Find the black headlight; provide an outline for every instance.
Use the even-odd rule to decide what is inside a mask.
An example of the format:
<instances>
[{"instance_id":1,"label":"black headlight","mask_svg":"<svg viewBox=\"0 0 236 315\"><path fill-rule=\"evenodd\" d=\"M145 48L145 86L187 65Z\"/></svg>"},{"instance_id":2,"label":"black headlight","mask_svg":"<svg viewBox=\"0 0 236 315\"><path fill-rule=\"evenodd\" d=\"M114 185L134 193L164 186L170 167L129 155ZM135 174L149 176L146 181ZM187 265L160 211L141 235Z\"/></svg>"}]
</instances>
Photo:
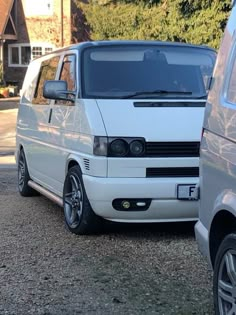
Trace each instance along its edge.
<instances>
[{"instance_id":1,"label":"black headlight","mask_svg":"<svg viewBox=\"0 0 236 315\"><path fill-rule=\"evenodd\" d=\"M93 149L93 154L97 156L118 157L140 157L145 156L145 139L140 137L139 138L131 137L110 137L98 136L94 136Z\"/></svg>"},{"instance_id":2,"label":"black headlight","mask_svg":"<svg viewBox=\"0 0 236 315\"><path fill-rule=\"evenodd\" d=\"M107 156L107 145L108 141L107 137L99 136L95 136L94 139L93 147L93 151L94 155L99 156Z\"/></svg>"},{"instance_id":3,"label":"black headlight","mask_svg":"<svg viewBox=\"0 0 236 315\"><path fill-rule=\"evenodd\" d=\"M127 155L128 151L128 143L122 139L118 139L114 140L110 143L109 152L110 150L109 154L113 156L122 157Z\"/></svg>"},{"instance_id":4,"label":"black headlight","mask_svg":"<svg viewBox=\"0 0 236 315\"><path fill-rule=\"evenodd\" d=\"M143 141L137 140L135 140L131 142L129 146L131 155L135 156L139 156L143 155L144 151L144 145Z\"/></svg>"}]
</instances>

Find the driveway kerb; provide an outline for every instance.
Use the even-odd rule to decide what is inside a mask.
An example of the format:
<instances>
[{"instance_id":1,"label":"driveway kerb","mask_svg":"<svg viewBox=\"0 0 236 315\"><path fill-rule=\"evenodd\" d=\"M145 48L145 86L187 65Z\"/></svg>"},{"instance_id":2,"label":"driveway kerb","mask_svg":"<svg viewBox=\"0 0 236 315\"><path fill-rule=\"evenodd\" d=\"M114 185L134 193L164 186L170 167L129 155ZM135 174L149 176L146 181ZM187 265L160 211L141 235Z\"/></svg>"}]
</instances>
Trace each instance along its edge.
<instances>
[{"instance_id":1,"label":"driveway kerb","mask_svg":"<svg viewBox=\"0 0 236 315\"><path fill-rule=\"evenodd\" d=\"M6 168L16 169L16 166L15 157L12 153L12 155L2 155L2 152L0 155L0 169L8 169Z\"/></svg>"}]
</instances>

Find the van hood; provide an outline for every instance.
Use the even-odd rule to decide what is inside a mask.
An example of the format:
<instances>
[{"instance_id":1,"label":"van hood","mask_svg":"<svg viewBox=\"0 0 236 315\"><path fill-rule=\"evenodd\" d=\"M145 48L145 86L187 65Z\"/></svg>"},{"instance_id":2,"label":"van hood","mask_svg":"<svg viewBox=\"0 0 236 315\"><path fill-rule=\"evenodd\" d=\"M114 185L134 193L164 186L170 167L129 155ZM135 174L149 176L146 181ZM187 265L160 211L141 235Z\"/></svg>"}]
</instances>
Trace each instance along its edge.
<instances>
[{"instance_id":1,"label":"van hood","mask_svg":"<svg viewBox=\"0 0 236 315\"><path fill-rule=\"evenodd\" d=\"M97 99L97 103L102 116L107 134L107 136L114 137L144 137L148 141L200 141L202 126L203 122L205 101L189 100L168 100L111 100ZM200 107L196 107L196 103L200 105Z\"/></svg>"}]
</instances>

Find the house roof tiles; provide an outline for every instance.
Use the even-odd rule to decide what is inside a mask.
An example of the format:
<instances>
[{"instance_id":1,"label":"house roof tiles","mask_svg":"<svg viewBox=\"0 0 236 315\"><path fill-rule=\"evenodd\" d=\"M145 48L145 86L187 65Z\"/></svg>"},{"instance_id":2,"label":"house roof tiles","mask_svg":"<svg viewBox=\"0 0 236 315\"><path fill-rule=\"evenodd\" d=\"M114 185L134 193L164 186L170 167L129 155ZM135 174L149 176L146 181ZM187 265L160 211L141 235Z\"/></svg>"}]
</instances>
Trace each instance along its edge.
<instances>
[{"instance_id":1,"label":"house roof tiles","mask_svg":"<svg viewBox=\"0 0 236 315\"><path fill-rule=\"evenodd\" d=\"M9 17L13 4L14 0L0 0L0 38L2 38L4 34L5 30Z\"/></svg>"}]
</instances>

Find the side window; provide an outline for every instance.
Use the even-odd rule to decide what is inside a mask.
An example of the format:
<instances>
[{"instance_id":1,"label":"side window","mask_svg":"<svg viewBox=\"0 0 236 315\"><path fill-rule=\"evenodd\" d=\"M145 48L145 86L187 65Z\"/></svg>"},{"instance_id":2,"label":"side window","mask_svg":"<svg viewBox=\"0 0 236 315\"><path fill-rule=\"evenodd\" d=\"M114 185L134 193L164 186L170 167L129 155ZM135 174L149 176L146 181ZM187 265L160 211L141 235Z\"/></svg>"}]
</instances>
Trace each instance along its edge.
<instances>
[{"instance_id":1,"label":"side window","mask_svg":"<svg viewBox=\"0 0 236 315\"><path fill-rule=\"evenodd\" d=\"M230 67L231 72L230 75L226 90L226 98L227 102L232 103L236 105L236 45L235 43L234 51L232 55L232 59Z\"/></svg>"},{"instance_id":2,"label":"side window","mask_svg":"<svg viewBox=\"0 0 236 315\"><path fill-rule=\"evenodd\" d=\"M76 56L74 55L69 55L64 58L61 72L60 76L60 80L64 80L67 81L68 86L68 90L73 91L77 90L76 89Z\"/></svg>"},{"instance_id":3,"label":"side window","mask_svg":"<svg viewBox=\"0 0 236 315\"><path fill-rule=\"evenodd\" d=\"M39 74L35 91L34 96L32 102L34 104L44 105L48 105L50 101L50 100L45 99L43 96L43 86L45 81L48 80L54 80L55 78L60 57L58 56L57 56L42 62Z\"/></svg>"}]
</instances>

